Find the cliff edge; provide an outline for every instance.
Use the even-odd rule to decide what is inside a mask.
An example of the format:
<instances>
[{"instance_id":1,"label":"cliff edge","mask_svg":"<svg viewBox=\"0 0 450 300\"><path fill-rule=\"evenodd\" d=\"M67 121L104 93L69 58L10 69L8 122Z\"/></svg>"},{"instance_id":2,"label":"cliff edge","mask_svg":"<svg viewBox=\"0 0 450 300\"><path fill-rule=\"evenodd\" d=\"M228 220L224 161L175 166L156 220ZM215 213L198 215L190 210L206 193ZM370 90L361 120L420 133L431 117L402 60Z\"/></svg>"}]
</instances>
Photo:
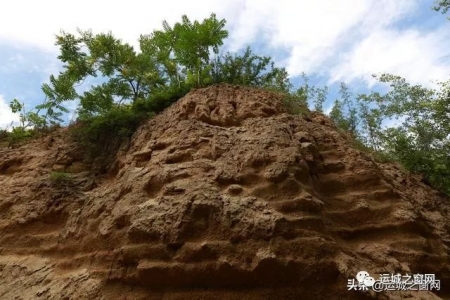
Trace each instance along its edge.
<instances>
[{"instance_id":1,"label":"cliff edge","mask_svg":"<svg viewBox=\"0 0 450 300\"><path fill-rule=\"evenodd\" d=\"M108 176L104 178L93 177L82 162L83 156L68 138L67 129L62 129L43 139L34 141L17 149L0 149L0 299L368 299L441 299L450 297L450 199L393 164L379 163L360 151L321 114L312 113L310 117L294 116L286 113L282 100L276 94L258 89L221 84L193 91L139 128L128 145L120 150ZM376 293L372 291L348 291L347 284L361 269L375 275L382 273L435 274L441 283L441 292L392 291ZM64 180L50 180L54 171L68 174Z\"/></svg>"}]
</instances>

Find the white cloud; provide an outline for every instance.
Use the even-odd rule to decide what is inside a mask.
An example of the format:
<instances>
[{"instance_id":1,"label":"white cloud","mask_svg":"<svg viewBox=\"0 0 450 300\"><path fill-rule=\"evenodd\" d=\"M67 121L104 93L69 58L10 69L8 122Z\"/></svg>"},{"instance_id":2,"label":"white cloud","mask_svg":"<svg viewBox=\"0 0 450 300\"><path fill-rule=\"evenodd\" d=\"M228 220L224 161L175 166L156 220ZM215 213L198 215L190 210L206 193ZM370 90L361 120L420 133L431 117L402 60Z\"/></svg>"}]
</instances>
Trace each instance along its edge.
<instances>
[{"instance_id":1,"label":"white cloud","mask_svg":"<svg viewBox=\"0 0 450 300\"><path fill-rule=\"evenodd\" d=\"M238 32L233 33L231 50L238 49L248 43L266 39L271 47L286 50L289 54L282 62L292 77L299 76L301 72L314 73L328 78L328 84L340 81L350 82L361 78L370 87L376 82L371 75L375 73L387 72L406 77L411 82L430 86L430 80L445 80L450 73L450 23L437 13L436 18L442 18L442 27L419 31L419 26L410 25L399 27L398 22L405 20L411 23L419 10L430 9L431 2L412 0L401 0L397 1L385 0L299 1L266 1L247 0L244 8L234 22Z\"/></svg>"},{"instance_id":2,"label":"white cloud","mask_svg":"<svg viewBox=\"0 0 450 300\"><path fill-rule=\"evenodd\" d=\"M22 55L19 53L17 53L7 58L5 62L0 66L0 72L13 72L19 70L21 65L24 63L24 59Z\"/></svg>"},{"instance_id":3,"label":"white cloud","mask_svg":"<svg viewBox=\"0 0 450 300\"><path fill-rule=\"evenodd\" d=\"M429 85L431 80L441 80L447 77L450 73L450 58L443 59L443 55L446 55L444 49L450 49L450 31L446 28L440 28L439 30L427 33L422 33L416 30L411 30L381 29L373 32L354 46L352 50L345 54L341 61L332 68L330 72L330 81L350 81L358 78L364 80L370 85L375 83L370 74L379 73L390 73L406 77L410 82L420 84Z\"/></svg>"},{"instance_id":4,"label":"white cloud","mask_svg":"<svg viewBox=\"0 0 450 300\"><path fill-rule=\"evenodd\" d=\"M329 105L325 107L324 110L324 114L328 115L328 117L331 112L333 108L333 105Z\"/></svg>"},{"instance_id":5,"label":"white cloud","mask_svg":"<svg viewBox=\"0 0 450 300\"><path fill-rule=\"evenodd\" d=\"M11 124L11 122L19 122L20 119L18 114L16 114L12 113L10 108L3 97L3 95L0 95L0 129L3 129Z\"/></svg>"},{"instance_id":6,"label":"white cloud","mask_svg":"<svg viewBox=\"0 0 450 300\"><path fill-rule=\"evenodd\" d=\"M388 26L414 10L417 2L404 0L395 1L385 0L370 0L366 1L354 0L330 1L325 0L317 1L264 1L248 0L235 22L235 27L239 29L234 33L232 49L236 49L263 37L268 38L271 47L281 47L289 51L291 55L284 60L290 74L294 76L300 75L302 71L319 73L325 71L331 63L336 62L342 49L358 40L362 34L366 34L376 29Z\"/></svg>"},{"instance_id":7,"label":"white cloud","mask_svg":"<svg viewBox=\"0 0 450 300\"><path fill-rule=\"evenodd\" d=\"M0 39L20 46L29 45L37 46L47 51L58 51L54 45L55 39L55 34L59 34L61 29L74 33L77 27L84 30L91 29L95 32L105 32L112 31L116 36L136 45L140 34L151 33L153 29L160 28L163 20L173 22L181 20L181 15L186 14L192 19L202 19L209 16L213 12L224 12L226 16L231 17L227 12L233 4L224 5L222 1L214 0L206 2L196 1L189 2L173 0L167 0L160 2L139 0L117 1L98 0L94 1L88 0L69 1L51 0L31 1L18 0L14 1L0 1Z\"/></svg>"},{"instance_id":8,"label":"white cloud","mask_svg":"<svg viewBox=\"0 0 450 300\"><path fill-rule=\"evenodd\" d=\"M231 37L226 43L228 49L234 51L253 43L262 43L272 48L274 53L281 49L288 54L281 62L293 78L302 72L319 74L329 79L329 83L336 81L362 79L370 84L370 75L377 72L389 72L406 76L416 82L425 83L433 77L441 79L450 73L450 66L439 58L449 54L449 22L436 13L445 25L440 29L432 33L413 28L409 25L399 28L395 22L411 17L420 10L430 9L433 0L342 0L338 1L320 0L286 0L274 1L268 0L194 1L168 0L161 2L138 0L118 1L92 0L65 1L55 0L28 1L18 0L0 2L0 40L21 46L32 45L56 54L55 35L62 29L73 33L77 27L98 32L111 31L118 37L136 46L140 34L150 33L160 27L163 20L173 23L180 20L182 14L188 15L190 19L204 19L212 12L216 12L219 18L226 18Z\"/></svg>"}]
</instances>

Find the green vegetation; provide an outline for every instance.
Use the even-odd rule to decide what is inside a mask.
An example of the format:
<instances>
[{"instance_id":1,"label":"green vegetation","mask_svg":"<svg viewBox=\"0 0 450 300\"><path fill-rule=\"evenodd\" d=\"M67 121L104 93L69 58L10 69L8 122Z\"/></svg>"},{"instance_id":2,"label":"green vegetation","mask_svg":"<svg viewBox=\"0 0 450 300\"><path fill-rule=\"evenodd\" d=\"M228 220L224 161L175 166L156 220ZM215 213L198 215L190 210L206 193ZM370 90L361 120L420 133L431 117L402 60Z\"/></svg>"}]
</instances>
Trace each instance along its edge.
<instances>
[{"instance_id":1,"label":"green vegetation","mask_svg":"<svg viewBox=\"0 0 450 300\"><path fill-rule=\"evenodd\" d=\"M73 180L73 179L69 173L61 172L51 172L49 178L51 182L51 183L57 186L64 186L70 184Z\"/></svg>"},{"instance_id":2,"label":"green vegetation","mask_svg":"<svg viewBox=\"0 0 450 300\"><path fill-rule=\"evenodd\" d=\"M436 0L435 2L435 6L432 8L435 10L442 13L442 14L446 14L450 8L450 0ZM450 20L450 17L449 18Z\"/></svg>"},{"instance_id":3,"label":"green vegetation","mask_svg":"<svg viewBox=\"0 0 450 300\"><path fill-rule=\"evenodd\" d=\"M46 102L37 108L46 109L50 119L58 120L64 110L62 102L79 99L78 118L84 121L107 113L114 108L120 107L132 110L134 114L141 116L159 112L188 92L192 88L203 87L214 83L225 82L236 84L263 86L279 86L287 82L287 74L283 69L275 68L269 57L260 57L252 54L250 48L241 56L219 55L219 48L229 33L224 29L225 20L218 20L214 14L202 22L192 22L184 15L181 23L177 23L172 27L164 20L162 30L156 30L148 35L140 35L140 53L136 52L132 46L113 37L112 33L95 35L88 31L78 31L79 37L64 32L58 37L56 44L61 48L61 54L58 58L63 62L65 71L60 73L58 77L51 76L49 84L44 84L43 90L47 98ZM82 83L88 78L101 76L106 82L95 86L81 95L76 92L75 86Z\"/></svg>"},{"instance_id":4,"label":"green vegetation","mask_svg":"<svg viewBox=\"0 0 450 300\"><path fill-rule=\"evenodd\" d=\"M312 103L313 109L321 113L328 93L327 87L320 88L309 85L307 77L303 74L304 84L295 89L285 69L276 67L270 57L255 55L249 47L241 54L227 53L221 54L220 47L228 36L225 19L219 20L212 14L207 20L191 22L186 15L171 27L165 20L161 29L139 37L139 51L108 33L94 34L90 31L79 30L76 35L64 32L57 36L56 43L60 49L59 59L64 63L63 70L57 76L51 75L49 82L41 86L46 100L36 107L34 112L26 112L23 104L15 99L11 102L11 111L20 114L20 125L0 132L0 141L5 141L11 146L46 132L52 126L61 123L63 114L68 112L65 102L79 99L76 122L71 127L72 135L86 155L86 161L102 172L106 171L116 152L132 135L141 123L162 111L194 88L203 87L220 82L266 88L280 94L290 114L308 114L308 103ZM440 83L439 91L407 83L405 79L389 74L383 74L377 78L382 83L389 84L391 88L387 94L375 93L354 95L343 82L340 87L340 99L336 99L329 115L333 122L342 132L351 136L355 147L371 153L379 161L398 161L410 171L422 173L432 185L450 195L450 81ZM77 87L98 76L102 83L94 85L82 93L77 92ZM436 1L435 10L446 13L450 7L448 0ZM390 119L402 120L401 126L384 128L382 122ZM67 181L65 173L51 174L51 181Z\"/></svg>"},{"instance_id":5,"label":"green vegetation","mask_svg":"<svg viewBox=\"0 0 450 300\"><path fill-rule=\"evenodd\" d=\"M45 123L45 118L39 115L39 110L38 112L26 111L24 104L19 102L17 99L13 99L10 103L10 108L13 113L19 113L20 118L19 125L12 127L11 125L11 131L9 127L4 130L0 130L0 142L4 143L9 147L14 147L36 136L42 135L45 130L48 129Z\"/></svg>"},{"instance_id":6,"label":"green vegetation","mask_svg":"<svg viewBox=\"0 0 450 300\"><path fill-rule=\"evenodd\" d=\"M355 99L351 99L347 88L341 89L341 96L343 100L336 100L330 115L336 126L353 135L360 148L373 153L376 158L381 161L398 161L408 170L423 174L429 183L450 195L450 81L439 83L440 91L417 85L411 85L403 78L389 74L384 74L378 77L380 82L389 84L391 88L389 92L383 95L378 93L360 94ZM396 127L382 127L382 120L402 120L401 124Z\"/></svg>"},{"instance_id":7,"label":"green vegetation","mask_svg":"<svg viewBox=\"0 0 450 300\"><path fill-rule=\"evenodd\" d=\"M438 89L427 88L419 85L411 85L403 78L390 74L383 74L375 77L382 83L390 85L390 91L384 94L375 92L357 95L354 99L345 84L341 84L341 100L336 100L330 113L330 117L338 128L350 133L354 138L354 143L356 147L373 154L374 158L381 162L399 162L408 170L412 172L421 173L432 186L450 195L450 80L437 83ZM437 0L434 9L445 14L450 8L450 0ZM382 123L387 120L395 120L402 123L393 127L383 127Z\"/></svg>"},{"instance_id":8,"label":"green vegetation","mask_svg":"<svg viewBox=\"0 0 450 300\"><path fill-rule=\"evenodd\" d=\"M81 148L85 150L87 162L102 161L105 167L120 145L130 137L141 122L162 111L194 88L204 87L216 83L225 82L236 84L264 87L289 95L290 84L287 73L283 68L276 68L270 57L264 57L253 54L249 47L242 55L220 54L220 47L229 32L224 29L226 22L212 15L201 22L197 21L192 22L184 15L181 21L171 26L164 20L162 30L156 30L147 35L141 35L139 41L139 52L110 33L94 34L90 31L78 30L77 35L63 32L56 37L56 44L60 49L59 59L64 63L62 73L50 76L50 80L41 87L46 100L36 107L36 112L22 114L25 123L13 129L8 135L23 140L25 136L32 132L63 121L61 116L69 110L64 106L67 101L79 100L76 124L71 131ZM76 89L85 82L97 77L103 81L80 94ZM291 106L295 106L293 100L299 97L299 93L293 93L288 98L292 100ZM13 113L23 109L15 99Z\"/></svg>"},{"instance_id":9,"label":"green vegetation","mask_svg":"<svg viewBox=\"0 0 450 300\"><path fill-rule=\"evenodd\" d=\"M85 163L91 164L94 170L101 173L107 171L107 167L113 162L115 154L122 144L129 139L138 127L143 119L143 116L136 115L132 110L125 106L114 106L108 111L100 115L80 121L72 127L71 131L73 139L78 142L78 144L85 154Z\"/></svg>"}]
</instances>

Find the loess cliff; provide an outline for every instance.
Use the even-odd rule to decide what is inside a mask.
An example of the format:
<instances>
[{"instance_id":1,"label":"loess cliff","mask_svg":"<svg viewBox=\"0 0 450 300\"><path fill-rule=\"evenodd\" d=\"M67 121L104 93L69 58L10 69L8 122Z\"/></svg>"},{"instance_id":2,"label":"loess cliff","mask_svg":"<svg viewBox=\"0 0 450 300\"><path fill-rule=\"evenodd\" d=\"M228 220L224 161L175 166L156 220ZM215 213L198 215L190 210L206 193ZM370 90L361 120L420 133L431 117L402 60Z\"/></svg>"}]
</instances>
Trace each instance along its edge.
<instances>
[{"instance_id":1,"label":"loess cliff","mask_svg":"<svg viewBox=\"0 0 450 300\"><path fill-rule=\"evenodd\" d=\"M338 131L324 115L312 113L307 117L288 115L279 96L268 91L222 84L192 91L162 113L140 127L129 143L121 148L107 176L94 176L83 163L83 155L69 139L66 128L16 149L0 149L0 299L405 299L450 299L450 199L427 185L417 176L409 175L396 165L376 162L369 155L354 148L350 139ZM382 273L433 273L441 282L441 292L416 291L367 292L347 290L347 284L361 269L375 275ZM50 180L54 171L69 173L69 180Z\"/></svg>"}]
</instances>

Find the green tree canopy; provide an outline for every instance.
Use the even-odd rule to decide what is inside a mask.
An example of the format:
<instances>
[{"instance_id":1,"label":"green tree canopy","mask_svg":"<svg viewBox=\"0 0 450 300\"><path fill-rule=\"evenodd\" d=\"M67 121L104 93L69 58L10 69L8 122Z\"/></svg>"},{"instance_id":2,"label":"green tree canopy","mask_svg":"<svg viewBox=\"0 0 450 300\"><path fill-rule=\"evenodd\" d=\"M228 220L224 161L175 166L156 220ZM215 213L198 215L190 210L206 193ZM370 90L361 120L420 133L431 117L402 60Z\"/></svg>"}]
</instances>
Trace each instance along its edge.
<instances>
[{"instance_id":1,"label":"green tree canopy","mask_svg":"<svg viewBox=\"0 0 450 300\"><path fill-rule=\"evenodd\" d=\"M182 16L182 21L171 26L164 20L162 30L154 30L151 34L141 35L139 41L140 51L136 51L132 46L116 38L110 33L94 34L90 31L79 30L77 35L64 32L57 36L56 44L60 47L61 54L57 57L64 63L63 70L59 75L50 77L50 82L43 85L42 89L46 96L46 101L38 108L46 110L48 117L61 122L61 114L66 111L62 102L79 99L80 103L78 110L79 118L84 119L103 114L118 106L130 103L135 109L153 111L157 112L171 104L175 99L180 97L192 87L201 87L212 83L225 82L236 84L251 85L275 89L288 93L292 87L285 69L275 67L271 58L254 55L249 48L241 55L219 55L220 48L229 32L224 28L227 21L217 19L215 13L210 16L202 21L190 21L187 16ZM76 88L84 83L87 78L101 77L103 83L95 85L81 94L78 93Z\"/></svg>"},{"instance_id":2,"label":"green tree canopy","mask_svg":"<svg viewBox=\"0 0 450 300\"><path fill-rule=\"evenodd\" d=\"M357 138L370 148L383 153L388 157L401 163L409 170L424 174L428 181L438 188L450 195L450 81L438 83L438 90L408 83L403 77L388 74L378 76L379 81L390 85L390 91L385 94L374 92L358 95L356 99L357 107L346 112L343 108L343 103L337 100L330 114L332 119L338 127L351 132L351 111L357 113L359 122ZM382 121L391 119L399 122L393 127L382 128Z\"/></svg>"},{"instance_id":3,"label":"green tree canopy","mask_svg":"<svg viewBox=\"0 0 450 300\"><path fill-rule=\"evenodd\" d=\"M450 8L450 0L436 0L435 2L435 6L432 8L435 10L442 13L442 14L446 14ZM449 18L450 20L450 17Z\"/></svg>"}]
</instances>

